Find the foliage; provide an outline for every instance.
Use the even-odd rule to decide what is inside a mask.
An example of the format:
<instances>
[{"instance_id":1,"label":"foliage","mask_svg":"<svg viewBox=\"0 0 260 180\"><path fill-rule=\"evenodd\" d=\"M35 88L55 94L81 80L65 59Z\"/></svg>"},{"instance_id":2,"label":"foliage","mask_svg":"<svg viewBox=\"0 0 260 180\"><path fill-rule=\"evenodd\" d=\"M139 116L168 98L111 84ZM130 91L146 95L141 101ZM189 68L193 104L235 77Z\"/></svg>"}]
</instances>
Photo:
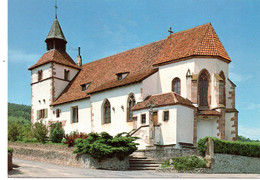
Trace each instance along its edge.
<instances>
[{"instance_id":1,"label":"foliage","mask_svg":"<svg viewBox=\"0 0 260 180\"><path fill-rule=\"evenodd\" d=\"M23 138L22 142L27 143L39 143L39 140L35 138Z\"/></svg>"},{"instance_id":2,"label":"foliage","mask_svg":"<svg viewBox=\"0 0 260 180\"><path fill-rule=\"evenodd\" d=\"M198 148L199 152L205 154L206 150L206 145L205 145L208 138L210 138L213 140L214 144L214 152L217 153L229 154L245 156L254 157L260 157L260 143L258 142L247 142L231 141L221 140L215 137L206 137L204 138L199 140L198 144Z\"/></svg>"},{"instance_id":3,"label":"foliage","mask_svg":"<svg viewBox=\"0 0 260 180\"><path fill-rule=\"evenodd\" d=\"M13 153L13 148L8 147L8 153Z\"/></svg>"},{"instance_id":4,"label":"foliage","mask_svg":"<svg viewBox=\"0 0 260 180\"><path fill-rule=\"evenodd\" d=\"M87 138L85 139L77 139L74 145L78 148L72 153L81 154L87 154L91 155L91 157L98 159L100 162L102 159L116 157L120 160L122 160L126 157L132 153L137 150L136 144L137 146L138 144L133 142L138 138L129 136L127 133L120 133L118 134L114 137L110 135L106 132L103 132L99 134L97 133L89 133Z\"/></svg>"},{"instance_id":5,"label":"foliage","mask_svg":"<svg viewBox=\"0 0 260 180\"><path fill-rule=\"evenodd\" d=\"M13 141L17 141L20 134L21 125L20 125L16 123L11 123L13 124L8 125L8 140Z\"/></svg>"},{"instance_id":6,"label":"foliage","mask_svg":"<svg viewBox=\"0 0 260 180\"><path fill-rule=\"evenodd\" d=\"M172 158L172 160L173 164L171 164L170 165L170 160L165 161L161 166L162 167L171 167L169 166L173 165L176 170L192 170L196 168L205 168L206 166L206 161L203 159L199 157L195 156L186 156L184 157L180 157Z\"/></svg>"},{"instance_id":7,"label":"foliage","mask_svg":"<svg viewBox=\"0 0 260 180\"><path fill-rule=\"evenodd\" d=\"M64 135L64 131L62 127L62 123L60 122L56 122L58 123L52 123L50 126L50 137L51 141L57 143L61 143L62 140Z\"/></svg>"},{"instance_id":8,"label":"foliage","mask_svg":"<svg viewBox=\"0 0 260 180\"><path fill-rule=\"evenodd\" d=\"M68 144L68 147L73 147L76 139L81 138L81 139L85 139L87 138L87 134L81 132L79 133L76 131L71 132L69 135L67 133L64 137L66 141L65 140L64 144Z\"/></svg>"},{"instance_id":9,"label":"foliage","mask_svg":"<svg viewBox=\"0 0 260 180\"><path fill-rule=\"evenodd\" d=\"M40 121L33 124L33 134L36 139L42 143L45 143L47 139L48 130L46 126L41 122L43 121Z\"/></svg>"},{"instance_id":10,"label":"foliage","mask_svg":"<svg viewBox=\"0 0 260 180\"><path fill-rule=\"evenodd\" d=\"M236 141L245 142L260 142L260 140L252 140L243 136L238 135L238 140Z\"/></svg>"},{"instance_id":11,"label":"foliage","mask_svg":"<svg viewBox=\"0 0 260 180\"><path fill-rule=\"evenodd\" d=\"M12 103L8 103L8 125L12 124L13 123L26 124L30 124L31 114L31 107L26 105L21 105Z\"/></svg>"}]
</instances>

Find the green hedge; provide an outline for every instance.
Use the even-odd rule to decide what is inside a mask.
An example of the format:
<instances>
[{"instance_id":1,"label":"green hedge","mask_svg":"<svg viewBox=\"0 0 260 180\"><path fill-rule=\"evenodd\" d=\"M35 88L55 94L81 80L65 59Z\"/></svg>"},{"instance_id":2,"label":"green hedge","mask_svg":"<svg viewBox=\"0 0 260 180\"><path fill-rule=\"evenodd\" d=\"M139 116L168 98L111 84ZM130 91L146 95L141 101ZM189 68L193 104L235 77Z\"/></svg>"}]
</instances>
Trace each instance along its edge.
<instances>
[{"instance_id":1,"label":"green hedge","mask_svg":"<svg viewBox=\"0 0 260 180\"><path fill-rule=\"evenodd\" d=\"M260 143L256 142L245 142L233 141L221 140L215 137L206 137L201 139L198 142L198 149L200 153L204 155L206 151L206 143L208 139L209 138L211 138L213 140L214 144L214 152L217 153L229 154L245 156L252 157L260 157Z\"/></svg>"},{"instance_id":2,"label":"green hedge","mask_svg":"<svg viewBox=\"0 0 260 180\"><path fill-rule=\"evenodd\" d=\"M98 159L100 162L102 159L116 157L120 160L122 160L126 157L132 153L137 149L136 145L138 145L138 144L134 142L137 138L129 136L128 135L127 133L122 133L118 134L114 137L105 132L103 132L99 134L97 133L90 133L88 134L86 139L82 139L80 138L76 139L74 146L77 148L73 153L80 154L87 154L91 155L91 157ZM122 135L127 134L124 136Z\"/></svg>"}]
</instances>

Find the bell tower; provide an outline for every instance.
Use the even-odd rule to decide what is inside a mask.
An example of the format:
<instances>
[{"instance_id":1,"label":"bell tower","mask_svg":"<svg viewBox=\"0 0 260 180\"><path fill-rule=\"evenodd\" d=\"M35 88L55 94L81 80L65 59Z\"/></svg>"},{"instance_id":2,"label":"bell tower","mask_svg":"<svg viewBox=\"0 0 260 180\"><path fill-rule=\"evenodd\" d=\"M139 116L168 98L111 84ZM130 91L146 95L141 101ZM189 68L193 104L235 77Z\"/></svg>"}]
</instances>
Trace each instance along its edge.
<instances>
[{"instance_id":1,"label":"bell tower","mask_svg":"<svg viewBox=\"0 0 260 180\"><path fill-rule=\"evenodd\" d=\"M31 122L33 123L41 119L46 125L55 118L56 115L53 110L52 104L72 80L81 68L81 67L76 64L72 58L68 55L66 51L66 47L67 41L63 33L60 25L57 18L57 5L55 5L55 18L47 37L45 40L47 50L37 62L32 66L27 69L31 71Z\"/></svg>"}]
</instances>

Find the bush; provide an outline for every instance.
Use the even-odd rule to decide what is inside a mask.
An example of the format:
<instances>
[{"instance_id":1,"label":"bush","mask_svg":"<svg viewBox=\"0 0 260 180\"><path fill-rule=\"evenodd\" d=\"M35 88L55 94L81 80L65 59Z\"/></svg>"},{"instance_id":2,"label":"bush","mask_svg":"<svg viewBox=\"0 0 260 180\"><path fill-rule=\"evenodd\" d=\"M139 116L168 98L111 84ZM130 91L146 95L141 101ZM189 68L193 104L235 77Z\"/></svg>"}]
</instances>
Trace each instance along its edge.
<instances>
[{"instance_id":1,"label":"bush","mask_svg":"<svg viewBox=\"0 0 260 180\"><path fill-rule=\"evenodd\" d=\"M20 125L16 123L13 123L9 125L8 128L8 140L13 141L17 141L20 135L20 133L21 125Z\"/></svg>"},{"instance_id":2,"label":"bush","mask_svg":"<svg viewBox=\"0 0 260 180\"><path fill-rule=\"evenodd\" d=\"M37 122L33 124L33 134L36 139L42 143L45 143L47 139L48 130L46 126L42 123L42 121L38 122Z\"/></svg>"},{"instance_id":3,"label":"bush","mask_svg":"<svg viewBox=\"0 0 260 180\"><path fill-rule=\"evenodd\" d=\"M23 141L25 140L23 139L28 139L33 138L33 134L32 129L30 124L24 124L20 126L20 132L18 138L18 140Z\"/></svg>"},{"instance_id":4,"label":"bush","mask_svg":"<svg viewBox=\"0 0 260 180\"><path fill-rule=\"evenodd\" d=\"M63 130L61 122L56 122L58 123L54 123L50 125L50 138L52 142L57 143L61 143L62 140L64 136L64 130Z\"/></svg>"},{"instance_id":5,"label":"bush","mask_svg":"<svg viewBox=\"0 0 260 180\"><path fill-rule=\"evenodd\" d=\"M13 153L13 148L8 147L8 153Z\"/></svg>"},{"instance_id":6,"label":"bush","mask_svg":"<svg viewBox=\"0 0 260 180\"><path fill-rule=\"evenodd\" d=\"M126 135L127 136L122 136L127 133L121 133L117 135L114 137L105 132L103 132L99 134L95 133L89 133L87 138L85 139L77 139L74 145L78 148L72 153L81 154L88 154L92 157L98 159L100 162L102 159L116 157L120 160L122 160L126 157L132 153L137 150L136 144L137 146L138 144L133 142L137 139L137 138Z\"/></svg>"},{"instance_id":7,"label":"bush","mask_svg":"<svg viewBox=\"0 0 260 180\"><path fill-rule=\"evenodd\" d=\"M199 140L198 143L198 149L200 153L205 154L206 150L206 143L208 139L209 138L211 138L213 140L214 144L214 152L217 153L229 154L245 156L254 157L260 157L260 143L256 142L247 142L231 141L221 140L215 137L205 137L205 138Z\"/></svg>"},{"instance_id":8,"label":"bush","mask_svg":"<svg viewBox=\"0 0 260 180\"><path fill-rule=\"evenodd\" d=\"M65 139L66 140L62 142L65 144L68 144L68 147L73 147L76 139L81 138L81 139L85 139L87 138L87 134L81 132L79 133L75 131L72 132L68 135L67 133L64 137Z\"/></svg>"},{"instance_id":9,"label":"bush","mask_svg":"<svg viewBox=\"0 0 260 180\"><path fill-rule=\"evenodd\" d=\"M206 162L205 160L200 158L196 156L187 156L185 157L180 157L172 158L173 164L172 164L176 170L192 170L196 168L206 168ZM170 161L168 160L161 165L161 167L167 167L171 166Z\"/></svg>"},{"instance_id":10,"label":"bush","mask_svg":"<svg viewBox=\"0 0 260 180\"><path fill-rule=\"evenodd\" d=\"M21 142L28 143L37 143L40 141L38 139L34 138L23 138L23 141Z\"/></svg>"}]
</instances>

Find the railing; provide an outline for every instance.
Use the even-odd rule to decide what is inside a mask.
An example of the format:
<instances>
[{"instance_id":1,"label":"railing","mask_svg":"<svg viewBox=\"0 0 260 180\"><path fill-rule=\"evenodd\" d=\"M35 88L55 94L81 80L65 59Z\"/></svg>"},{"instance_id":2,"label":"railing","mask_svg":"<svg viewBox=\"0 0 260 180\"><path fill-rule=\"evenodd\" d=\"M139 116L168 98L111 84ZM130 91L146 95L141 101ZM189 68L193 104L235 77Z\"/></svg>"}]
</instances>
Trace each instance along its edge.
<instances>
[{"instance_id":1,"label":"railing","mask_svg":"<svg viewBox=\"0 0 260 180\"><path fill-rule=\"evenodd\" d=\"M141 129L141 128L148 127L150 126L148 125L144 125L140 126L140 127L136 129L132 129L128 134L131 136Z\"/></svg>"}]
</instances>

